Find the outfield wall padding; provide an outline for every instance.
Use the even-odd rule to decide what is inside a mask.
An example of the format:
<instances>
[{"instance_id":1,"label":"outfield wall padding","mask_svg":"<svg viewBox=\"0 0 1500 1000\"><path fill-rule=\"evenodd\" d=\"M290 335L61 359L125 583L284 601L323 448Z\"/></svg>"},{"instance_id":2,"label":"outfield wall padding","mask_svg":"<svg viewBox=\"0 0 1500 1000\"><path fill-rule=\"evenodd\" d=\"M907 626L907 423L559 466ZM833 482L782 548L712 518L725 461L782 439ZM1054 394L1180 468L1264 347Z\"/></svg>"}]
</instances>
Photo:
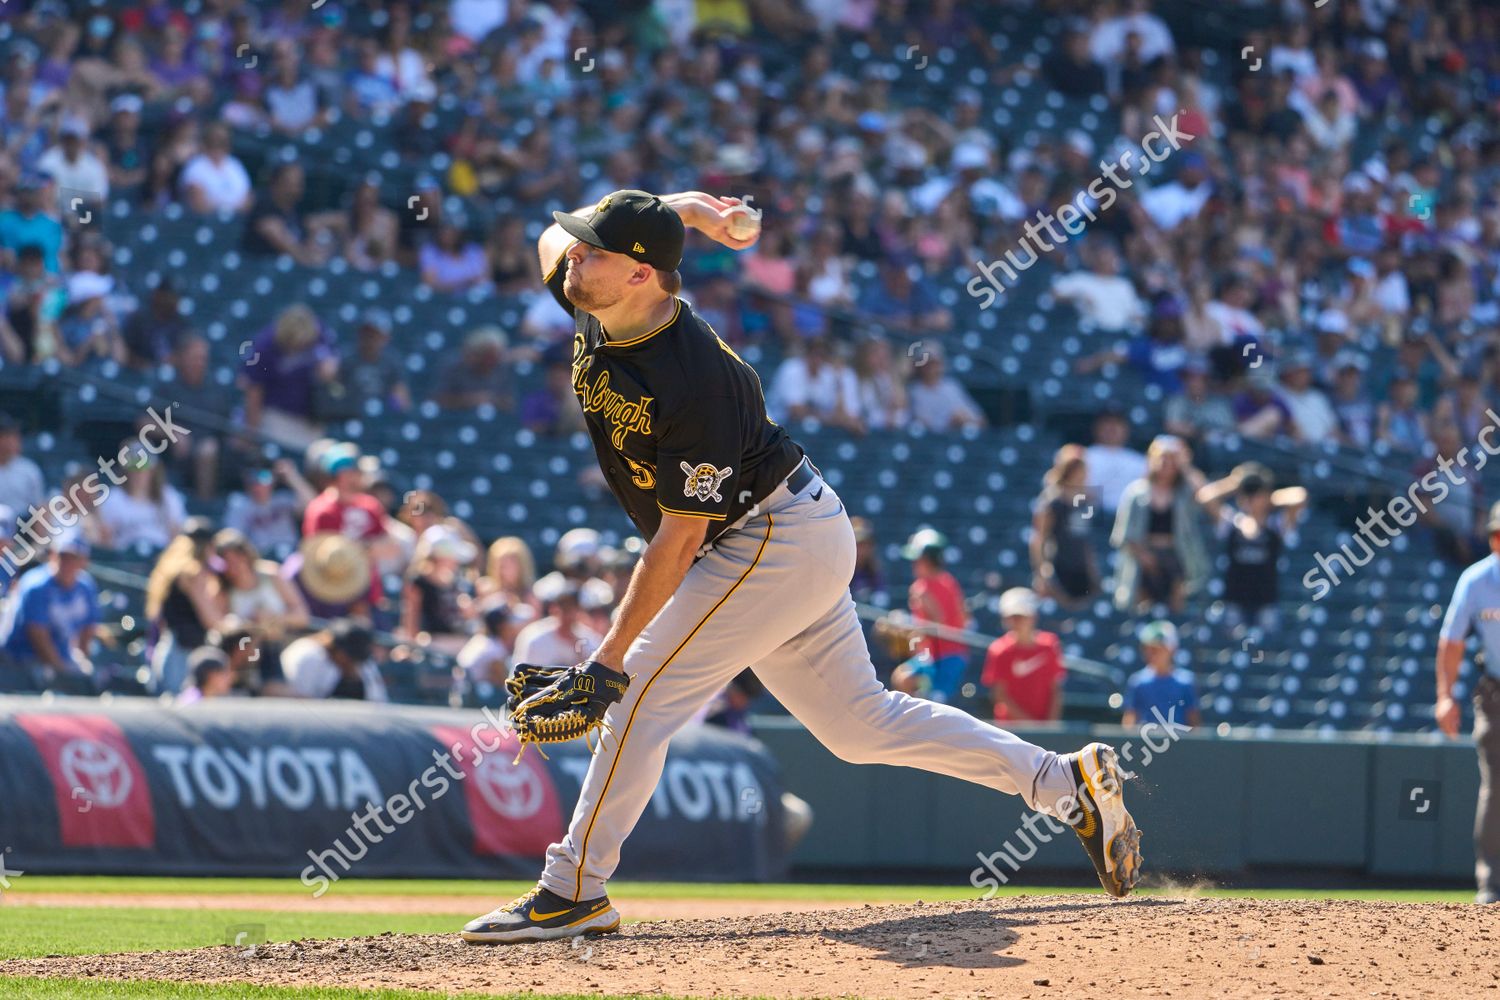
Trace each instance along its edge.
<instances>
[{"instance_id":1,"label":"outfield wall padding","mask_svg":"<svg viewBox=\"0 0 1500 1000\"><path fill-rule=\"evenodd\" d=\"M0 698L0 846L10 847L6 865L31 873L300 876L312 886L328 876L533 878L549 844L562 838L590 758L582 741L548 748L549 761L531 748L517 764L515 736L481 712L359 703L232 699L175 707L145 699ZM702 726L680 734L670 745L665 771L639 826L623 852L620 875L637 878L762 881L785 876L780 768L757 740Z\"/></svg>"},{"instance_id":2,"label":"outfield wall padding","mask_svg":"<svg viewBox=\"0 0 1500 1000\"><path fill-rule=\"evenodd\" d=\"M477 711L322 702L233 700L178 708L143 699L0 698L0 844L10 869L37 872L299 876L320 877L307 852L366 853L351 865L357 876L532 878L547 844L562 836L590 758L581 742L550 748L550 762L531 750L514 766L515 742ZM1148 871L1217 879L1258 870L1434 882L1469 878L1477 770L1471 741L1352 735L1321 738L1147 734L1116 729L1064 726L1026 728L1021 735L1052 750L1069 751L1096 737L1130 749L1128 803L1143 831ZM954 872L983 881L997 870L1013 884L1042 884L1049 873L1088 870L1072 835L1022 842L1024 807L1018 798L907 768L851 765L835 758L792 719L757 718L754 740L699 727L673 739L664 776L622 858L622 877L748 881L783 878L790 863L861 880L921 870ZM372 821L358 844L350 836L351 814L398 794L423 800L388 834ZM810 802L816 819L790 855L783 842L783 788ZM434 761L457 744L454 779ZM343 876L342 862L325 855L325 867ZM1016 868L996 858L1008 846Z\"/></svg>"},{"instance_id":3,"label":"outfield wall padding","mask_svg":"<svg viewBox=\"0 0 1500 1000\"><path fill-rule=\"evenodd\" d=\"M1288 734L1265 738L1189 733L1170 740L1161 726L1145 734L1116 728L1067 725L1017 730L1025 739L1063 753L1096 739L1131 748L1128 766L1138 777L1126 785L1127 803L1142 832L1147 870L1188 880L1229 878L1254 871L1303 872L1307 877L1396 879L1416 884L1467 880L1473 872L1472 831L1479 777L1472 741L1349 733L1327 739ZM853 877L881 877L882 872L947 871L982 879L995 877L983 861L1010 847L1017 864L995 861L1007 884L1044 884L1050 873L1090 870L1072 834L1045 839L1019 836L1027 810L1020 800L954 779L896 767L851 765L838 760L792 719L758 719L755 733L782 763L788 790L809 802L819 820L792 854L792 864Z\"/></svg>"}]
</instances>

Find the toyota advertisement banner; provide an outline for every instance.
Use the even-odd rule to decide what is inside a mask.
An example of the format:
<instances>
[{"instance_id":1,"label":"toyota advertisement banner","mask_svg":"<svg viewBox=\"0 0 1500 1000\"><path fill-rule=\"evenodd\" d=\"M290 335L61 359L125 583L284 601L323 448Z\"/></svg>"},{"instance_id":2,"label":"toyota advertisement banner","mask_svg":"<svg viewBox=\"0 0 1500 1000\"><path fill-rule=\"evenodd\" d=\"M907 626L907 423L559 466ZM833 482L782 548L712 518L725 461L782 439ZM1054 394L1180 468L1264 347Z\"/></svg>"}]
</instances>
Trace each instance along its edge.
<instances>
[{"instance_id":1,"label":"toyota advertisement banner","mask_svg":"<svg viewBox=\"0 0 1500 1000\"><path fill-rule=\"evenodd\" d=\"M342 877L534 877L548 845L562 837L591 757L582 741L547 748L550 760L530 749L518 760L515 736L490 712L347 703L235 699L177 707L145 699L0 698L0 843L12 861L29 872L297 876L318 896ZM696 726L673 739L661 782L623 854L620 877L759 881L785 876L781 785L776 766L759 742L720 730Z\"/></svg>"}]
</instances>

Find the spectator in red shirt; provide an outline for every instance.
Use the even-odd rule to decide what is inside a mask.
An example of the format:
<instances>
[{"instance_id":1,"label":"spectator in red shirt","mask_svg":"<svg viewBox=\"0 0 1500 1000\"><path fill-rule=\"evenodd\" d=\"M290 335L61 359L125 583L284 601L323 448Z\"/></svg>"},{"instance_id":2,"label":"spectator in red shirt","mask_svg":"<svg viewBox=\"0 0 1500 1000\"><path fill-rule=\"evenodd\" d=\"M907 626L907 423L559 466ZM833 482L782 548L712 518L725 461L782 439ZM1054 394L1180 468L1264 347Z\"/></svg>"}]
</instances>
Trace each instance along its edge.
<instances>
[{"instance_id":1,"label":"spectator in red shirt","mask_svg":"<svg viewBox=\"0 0 1500 1000\"><path fill-rule=\"evenodd\" d=\"M1062 713L1064 668L1058 635L1036 629L1038 597L1031 589L1022 587L1009 589L1000 598L1000 613L1007 632L989 646L980 683L991 693L995 721L1057 721Z\"/></svg>"},{"instance_id":2,"label":"spectator in red shirt","mask_svg":"<svg viewBox=\"0 0 1500 1000\"><path fill-rule=\"evenodd\" d=\"M363 489L363 474L358 465L359 451L353 444L338 444L325 449L320 463L328 479L328 486L309 503L304 514L302 532L304 539L323 533L338 534L360 543L370 555L372 567L371 600L378 603L381 596L377 563L394 557L400 550L400 544L395 534L388 529L388 514L378 501Z\"/></svg>"},{"instance_id":3,"label":"spectator in red shirt","mask_svg":"<svg viewBox=\"0 0 1500 1000\"><path fill-rule=\"evenodd\" d=\"M322 457L323 470L328 477L328 486L309 503L304 514L302 533L305 538L321 532L334 532L361 542L372 542L385 536L387 513L374 497L363 490L363 475L358 466L359 452L353 445L344 444L327 448Z\"/></svg>"},{"instance_id":4,"label":"spectator in red shirt","mask_svg":"<svg viewBox=\"0 0 1500 1000\"><path fill-rule=\"evenodd\" d=\"M904 557L913 562L914 580L909 589L908 598L914 629L919 636L916 656L897 667L892 677L892 685L896 690L944 703L955 700L966 667L965 646L960 642L924 633L924 626L935 625L957 630L965 629L967 620L962 590L955 578L944 567L945 536L932 529L924 528L913 534L902 551Z\"/></svg>"}]
</instances>

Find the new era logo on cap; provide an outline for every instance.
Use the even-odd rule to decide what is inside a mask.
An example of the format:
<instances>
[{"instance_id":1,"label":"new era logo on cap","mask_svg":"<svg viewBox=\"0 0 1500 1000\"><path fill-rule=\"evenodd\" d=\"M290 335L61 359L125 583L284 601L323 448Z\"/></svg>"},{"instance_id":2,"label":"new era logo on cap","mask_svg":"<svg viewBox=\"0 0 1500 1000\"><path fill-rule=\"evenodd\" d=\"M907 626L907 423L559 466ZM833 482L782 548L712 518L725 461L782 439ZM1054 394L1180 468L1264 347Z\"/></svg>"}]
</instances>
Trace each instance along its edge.
<instances>
[{"instance_id":1,"label":"new era logo on cap","mask_svg":"<svg viewBox=\"0 0 1500 1000\"><path fill-rule=\"evenodd\" d=\"M685 228L677 212L655 195L640 190L620 190L608 194L598 202L592 214L586 219L563 212L553 212L554 219L562 229L581 242L606 251L624 254L662 271L675 271L681 262L685 237Z\"/></svg>"}]
</instances>

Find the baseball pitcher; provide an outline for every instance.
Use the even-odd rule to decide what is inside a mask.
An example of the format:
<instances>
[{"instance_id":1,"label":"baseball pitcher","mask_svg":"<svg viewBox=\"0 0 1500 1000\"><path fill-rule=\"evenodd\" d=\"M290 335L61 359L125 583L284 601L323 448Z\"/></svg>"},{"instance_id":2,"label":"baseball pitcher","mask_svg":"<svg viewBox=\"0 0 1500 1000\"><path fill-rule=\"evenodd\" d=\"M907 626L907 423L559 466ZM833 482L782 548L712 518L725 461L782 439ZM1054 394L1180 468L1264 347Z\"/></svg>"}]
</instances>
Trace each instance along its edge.
<instances>
[{"instance_id":1,"label":"baseball pitcher","mask_svg":"<svg viewBox=\"0 0 1500 1000\"><path fill-rule=\"evenodd\" d=\"M538 245L546 286L576 321L571 377L601 466L616 498L648 542L609 631L591 659L576 665L518 665L509 683L512 724L523 744L599 736L567 834L549 849L543 875L533 891L466 924L461 936L471 943L507 943L613 932L621 919L605 893L624 843L659 783L670 737L742 669L752 666L765 687L830 750L845 761L911 766L964 779L1012 795L1074 827L1109 894L1125 896L1140 877L1139 833L1125 808L1114 750L1097 742L1067 756L1051 753L954 708L887 690L877 679L848 588L855 561L855 538L845 506L785 429L768 420L759 377L678 294L686 226L738 251L754 244L759 227L747 230L739 200L692 192L660 196L624 189L572 214L557 212Z\"/></svg>"}]
</instances>

